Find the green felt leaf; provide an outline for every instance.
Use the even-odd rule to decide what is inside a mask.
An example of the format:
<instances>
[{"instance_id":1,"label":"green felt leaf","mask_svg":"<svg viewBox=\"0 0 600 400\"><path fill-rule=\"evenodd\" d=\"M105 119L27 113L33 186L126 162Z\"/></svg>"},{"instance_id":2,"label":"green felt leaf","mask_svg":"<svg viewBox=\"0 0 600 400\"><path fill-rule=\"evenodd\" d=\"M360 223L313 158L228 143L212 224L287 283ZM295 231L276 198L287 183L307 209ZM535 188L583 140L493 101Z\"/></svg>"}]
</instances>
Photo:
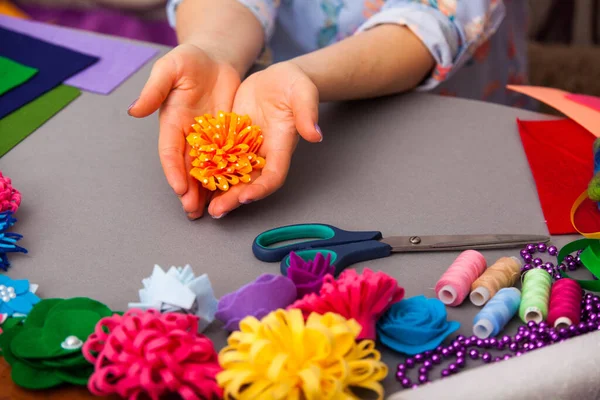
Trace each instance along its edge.
<instances>
[{"instance_id":1,"label":"green felt leaf","mask_svg":"<svg viewBox=\"0 0 600 400\"><path fill-rule=\"evenodd\" d=\"M58 348L62 349L61 345L66 338L70 336L75 336L83 342L93 333L96 325L102 316L93 311L85 310L66 310L59 312L54 312L49 317L43 332L43 339L47 347L52 348ZM75 351L72 350L64 350L66 355Z\"/></svg>"},{"instance_id":2,"label":"green felt leaf","mask_svg":"<svg viewBox=\"0 0 600 400\"><path fill-rule=\"evenodd\" d=\"M53 370L49 369L35 369L22 362L17 362L12 365L11 377L15 384L24 388L31 389L45 389L57 386L63 383L62 379L57 376Z\"/></svg>"},{"instance_id":3,"label":"green felt leaf","mask_svg":"<svg viewBox=\"0 0 600 400\"><path fill-rule=\"evenodd\" d=\"M11 343L15 336L19 334L23 327L22 325L16 325L11 328L3 330L3 334L0 334L0 349L2 349L2 355L7 362L11 365L18 361L17 357L13 353L11 350Z\"/></svg>"},{"instance_id":4,"label":"green felt leaf","mask_svg":"<svg viewBox=\"0 0 600 400\"><path fill-rule=\"evenodd\" d=\"M81 352L77 353L72 353L71 355L67 356L49 359L45 359L41 360L41 364L45 367L61 368L70 367L83 366L87 366L91 364L86 360Z\"/></svg>"},{"instance_id":5,"label":"green felt leaf","mask_svg":"<svg viewBox=\"0 0 600 400\"><path fill-rule=\"evenodd\" d=\"M51 309L57 305L65 301L64 299L44 299L34 305L32 309L26 318L24 323L26 327L33 327L42 328L45 322L47 316Z\"/></svg>"},{"instance_id":6,"label":"green felt leaf","mask_svg":"<svg viewBox=\"0 0 600 400\"><path fill-rule=\"evenodd\" d=\"M94 371L94 367L90 365L88 367L82 368L68 368L59 369L55 370L55 374L62 380L68 383L76 385L86 385L90 377Z\"/></svg>"},{"instance_id":7,"label":"green felt leaf","mask_svg":"<svg viewBox=\"0 0 600 400\"><path fill-rule=\"evenodd\" d=\"M101 317L108 317L113 315L113 312L107 306L102 303L92 299L84 297L73 298L67 299L52 310L52 313L61 311L70 310L85 310L97 313Z\"/></svg>"},{"instance_id":8,"label":"green felt leaf","mask_svg":"<svg viewBox=\"0 0 600 400\"><path fill-rule=\"evenodd\" d=\"M25 317L9 317L1 326L3 330L9 329L16 325L23 323L25 319Z\"/></svg>"},{"instance_id":9,"label":"green felt leaf","mask_svg":"<svg viewBox=\"0 0 600 400\"><path fill-rule=\"evenodd\" d=\"M73 309L61 310L56 311L53 309L47 319L43 329L37 328L24 329L20 334L13 339L11 346L11 350L20 358L51 358L60 357L74 353L80 353L82 349L64 349L61 345L68 336L75 336L84 342L93 331L96 324L102 317L93 311Z\"/></svg>"},{"instance_id":10,"label":"green felt leaf","mask_svg":"<svg viewBox=\"0 0 600 400\"><path fill-rule=\"evenodd\" d=\"M50 351L42 340L43 329L39 328L28 328L24 327L11 341L10 348L14 355L19 358L46 358L50 357Z\"/></svg>"},{"instance_id":11,"label":"green felt leaf","mask_svg":"<svg viewBox=\"0 0 600 400\"><path fill-rule=\"evenodd\" d=\"M68 299L46 299L35 305L24 324L25 329L13 338L10 345L11 350L17 358L30 359L47 359L64 357L75 353L80 354L81 349L64 349L61 345L68 336L75 336L84 342L94 330L95 326L101 318L110 316L114 313L105 305L95 300L83 297ZM60 360L59 362L71 362L71 360Z\"/></svg>"}]
</instances>

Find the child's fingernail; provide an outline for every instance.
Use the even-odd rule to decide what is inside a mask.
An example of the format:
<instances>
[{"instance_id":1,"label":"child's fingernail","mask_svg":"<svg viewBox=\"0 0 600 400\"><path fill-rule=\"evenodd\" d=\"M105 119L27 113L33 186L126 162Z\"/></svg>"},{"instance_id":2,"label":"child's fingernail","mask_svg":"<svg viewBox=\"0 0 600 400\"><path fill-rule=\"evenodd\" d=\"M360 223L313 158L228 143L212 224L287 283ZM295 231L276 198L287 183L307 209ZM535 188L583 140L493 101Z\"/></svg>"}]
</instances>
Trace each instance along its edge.
<instances>
[{"instance_id":1,"label":"child's fingernail","mask_svg":"<svg viewBox=\"0 0 600 400\"><path fill-rule=\"evenodd\" d=\"M192 212L187 214L188 219L193 220L195 220L201 217L204 214L201 212Z\"/></svg>"},{"instance_id":2,"label":"child's fingernail","mask_svg":"<svg viewBox=\"0 0 600 400\"><path fill-rule=\"evenodd\" d=\"M133 101L130 105L127 110L128 114L130 114L131 116L130 111L133 107L134 107L138 100L139 99L137 99Z\"/></svg>"},{"instance_id":3,"label":"child's fingernail","mask_svg":"<svg viewBox=\"0 0 600 400\"><path fill-rule=\"evenodd\" d=\"M320 138L319 142L322 142L323 140L323 135L321 130L318 124L315 124L315 129L320 136Z\"/></svg>"},{"instance_id":4,"label":"child's fingernail","mask_svg":"<svg viewBox=\"0 0 600 400\"><path fill-rule=\"evenodd\" d=\"M246 205L252 203L253 201L252 199L248 199L243 201L240 203Z\"/></svg>"},{"instance_id":5,"label":"child's fingernail","mask_svg":"<svg viewBox=\"0 0 600 400\"><path fill-rule=\"evenodd\" d=\"M226 214L227 216L227 213L223 213L220 215L216 216L212 216L213 219L220 219L224 217Z\"/></svg>"}]
</instances>

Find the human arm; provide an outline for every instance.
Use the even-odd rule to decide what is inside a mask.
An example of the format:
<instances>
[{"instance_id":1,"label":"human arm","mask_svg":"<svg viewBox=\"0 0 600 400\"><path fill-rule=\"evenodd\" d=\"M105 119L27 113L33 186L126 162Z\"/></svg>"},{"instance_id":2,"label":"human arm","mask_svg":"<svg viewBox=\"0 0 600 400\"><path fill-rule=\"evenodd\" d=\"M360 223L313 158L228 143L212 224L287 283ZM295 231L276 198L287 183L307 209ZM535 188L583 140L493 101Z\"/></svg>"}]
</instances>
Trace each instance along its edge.
<instances>
[{"instance_id":1,"label":"human arm","mask_svg":"<svg viewBox=\"0 0 600 400\"><path fill-rule=\"evenodd\" d=\"M220 110L231 111L234 97L242 78L263 45L264 35L261 25L252 13L236 0L185 0L176 8L178 34L181 44L156 62L139 98L127 111L134 117L146 117L159 109L159 156L167 181L181 201L184 210L192 220L202 216L210 194L188 173L191 166L188 147L184 139L193 122L193 118L208 113L214 114Z\"/></svg>"},{"instance_id":2,"label":"human arm","mask_svg":"<svg viewBox=\"0 0 600 400\"><path fill-rule=\"evenodd\" d=\"M253 116L259 115L264 126L278 129L265 129L265 143L274 142L270 147L287 148L291 153L280 152L268 157L263 176L250 185L242 186L213 202L209 210L211 214L227 212L242 203L263 198L278 189L284 182L291 155L297 139L296 130L308 141L315 142L318 134L312 124L317 123L318 102L334 101L381 96L416 89L430 89L446 79L466 62L474 51L496 30L504 15L503 2L492 0L436 1L441 9L404 0L388 0L385 5L362 25L357 34L323 49L271 67L250 77L240 86L234 103L243 107ZM278 92L280 96L254 96L268 92ZM258 112L271 107L271 114ZM269 163L275 166L268 170ZM458 6L452 10L451 4Z\"/></svg>"},{"instance_id":3,"label":"human arm","mask_svg":"<svg viewBox=\"0 0 600 400\"><path fill-rule=\"evenodd\" d=\"M177 36L180 44L192 44L210 54L213 59L233 66L243 78L259 54L264 44L265 34L259 21L249 8L237 0L184 0L176 7L176 16Z\"/></svg>"},{"instance_id":4,"label":"human arm","mask_svg":"<svg viewBox=\"0 0 600 400\"><path fill-rule=\"evenodd\" d=\"M302 70L317 87L321 102L348 100L381 96L410 90L417 86L434 67L435 61L425 45L406 27L395 25L382 25L359 35L354 36L325 48L299 57L290 61ZM394 47L403 49L401 51L389 51Z\"/></svg>"}]
</instances>

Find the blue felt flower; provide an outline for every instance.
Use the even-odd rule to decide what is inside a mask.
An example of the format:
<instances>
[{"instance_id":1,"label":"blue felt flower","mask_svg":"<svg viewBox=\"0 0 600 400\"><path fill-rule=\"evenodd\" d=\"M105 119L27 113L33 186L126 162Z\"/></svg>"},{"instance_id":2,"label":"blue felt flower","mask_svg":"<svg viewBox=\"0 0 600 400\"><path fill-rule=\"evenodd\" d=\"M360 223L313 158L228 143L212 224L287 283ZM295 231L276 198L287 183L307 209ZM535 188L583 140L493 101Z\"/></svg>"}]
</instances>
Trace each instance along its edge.
<instances>
[{"instance_id":1,"label":"blue felt flower","mask_svg":"<svg viewBox=\"0 0 600 400\"><path fill-rule=\"evenodd\" d=\"M8 211L0 213L0 269L6 271L10 265L8 258L8 253L15 252L27 253L27 250L15 244L22 238L22 235L11 232L7 232L8 229L14 225L17 220L12 217L11 211Z\"/></svg>"},{"instance_id":2,"label":"blue felt flower","mask_svg":"<svg viewBox=\"0 0 600 400\"><path fill-rule=\"evenodd\" d=\"M447 321L447 314L444 304L436 298L429 299L424 296L416 296L393 304L390 308L379 320L377 325L378 339L386 346L403 354L412 355L436 348L449 335L457 330L461 326L457 321Z\"/></svg>"},{"instance_id":3,"label":"blue felt flower","mask_svg":"<svg viewBox=\"0 0 600 400\"><path fill-rule=\"evenodd\" d=\"M14 280L4 275L0 275L0 314L6 314L10 316L17 314L25 315L29 313L34 305L41 300L31 291L32 287L28 280Z\"/></svg>"}]
</instances>

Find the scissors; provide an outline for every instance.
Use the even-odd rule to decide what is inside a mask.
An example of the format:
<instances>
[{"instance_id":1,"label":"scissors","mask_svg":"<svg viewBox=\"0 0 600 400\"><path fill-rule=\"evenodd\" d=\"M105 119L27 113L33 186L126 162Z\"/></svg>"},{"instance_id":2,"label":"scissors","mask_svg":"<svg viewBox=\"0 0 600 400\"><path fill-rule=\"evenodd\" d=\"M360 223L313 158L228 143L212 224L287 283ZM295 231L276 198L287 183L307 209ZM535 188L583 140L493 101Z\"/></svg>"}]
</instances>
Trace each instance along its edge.
<instances>
[{"instance_id":1,"label":"scissors","mask_svg":"<svg viewBox=\"0 0 600 400\"><path fill-rule=\"evenodd\" d=\"M478 250L512 248L524 246L530 243L549 242L551 237L537 235L515 234L452 235L414 236L395 236L383 238L382 233L378 231L348 231L326 224L315 223L311 224L299 224L284 226L266 231L257 236L253 243L252 250L257 259L267 262L274 262L281 261L281 273L285 276L290 265L289 256L290 252L294 252L302 258L308 261L313 259L319 253L326 257L331 256L331 263L335 268L336 276L349 266L361 262L386 257L394 253L454 251L473 249ZM303 240L288 245L284 242Z\"/></svg>"}]
</instances>

